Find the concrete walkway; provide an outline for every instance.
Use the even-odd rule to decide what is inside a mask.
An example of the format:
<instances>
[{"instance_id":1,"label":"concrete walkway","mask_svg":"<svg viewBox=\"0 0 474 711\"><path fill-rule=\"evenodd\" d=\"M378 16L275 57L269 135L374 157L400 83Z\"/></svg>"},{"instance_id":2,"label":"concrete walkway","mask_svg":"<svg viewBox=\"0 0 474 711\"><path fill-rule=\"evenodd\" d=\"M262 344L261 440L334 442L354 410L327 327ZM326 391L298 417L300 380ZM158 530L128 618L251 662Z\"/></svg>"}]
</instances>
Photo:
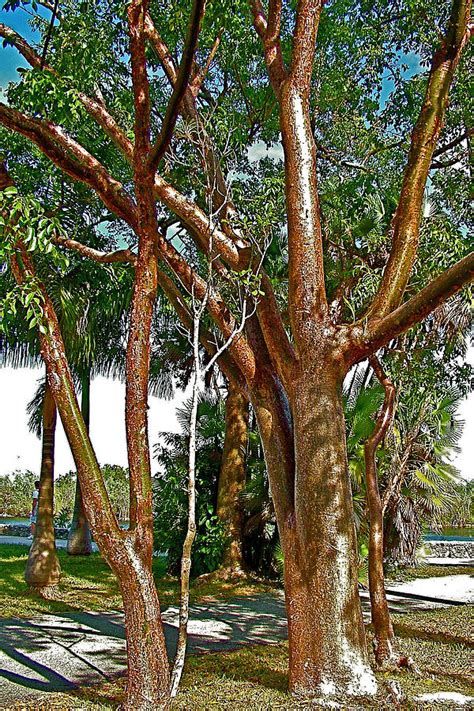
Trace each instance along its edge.
<instances>
[{"instance_id":1,"label":"concrete walkway","mask_svg":"<svg viewBox=\"0 0 474 711\"><path fill-rule=\"evenodd\" d=\"M126 665L126 647L122 613L90 613L86 612L39 616L34 619L0 619L0 708L17 701L43 698L48 692L71 689L76 686L103 681L122 673ZM189 653L199 653L231 650L247 644L274 644L287 636L287 630L283 597L270 595L239 598L209 605L196 605L192 607L189 628ZM172 655L176 646L178 609L171 607L163 611L168 652Z\"/></svg>"},{"instance_id":2,"label":"concrete walkway","mask_svg":"<svg viewBox=\"0 0 474 711\"><path fill-rule=\"evenodd\" d=\"M85 612L38 616L34 619L0 619L0 708L7 708L12 702L46 699L48 692L62 691L112 678L124 671L126 664L126 649L122 612L105 613ZM246 644L274 644L287 637L287 629L283 594L263 595L236 598L232 600L192 606L189 630L189 653L200 653L232 650ZM402 613L410 611L431 609L439 606L417 600L410 600L388 595L392 612ZM170 655L174 653L177 635L177 608L171 607L163 611L167 644ZM364 618L368 621L370 610L367 591L360 591Z\"/></svg>"},{"instance_id":3,"label":"concrete walkway","mask_svg":"<svg viewBox=\"0 0 474 711\"><path fill-rule=\"evenodd\" d=\"M20 545L31 546L32 542L31 538L20 536L16 536L0 535L0 544L16 544ZM57 548L66 548L67 544L67 539L56 539L55 542ZM92 548L94 552L98 552L98 548L96 544L92 541Z\"/></svg>"}]
</instances>

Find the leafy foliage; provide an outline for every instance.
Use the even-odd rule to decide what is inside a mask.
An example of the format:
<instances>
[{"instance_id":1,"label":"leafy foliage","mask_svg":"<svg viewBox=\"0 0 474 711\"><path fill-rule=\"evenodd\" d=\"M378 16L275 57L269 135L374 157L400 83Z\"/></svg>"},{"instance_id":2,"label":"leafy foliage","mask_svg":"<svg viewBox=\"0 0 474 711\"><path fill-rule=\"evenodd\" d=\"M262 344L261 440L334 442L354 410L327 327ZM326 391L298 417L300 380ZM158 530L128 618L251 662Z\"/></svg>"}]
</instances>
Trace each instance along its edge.
<instances>
[{"instance_id":1,"label":"leafy foliage","mask_svg":"<svg viewBox=\"0 0 474 711\"><path fill-rule=\"evenodd\" d=\"M197 532L192 551L192 574L196 576L214 570L219 566L227 542L224 526L216 516L217 485L222 453L224 431L223 404L215 400L202 399L198 407L197 438L196 448ZM155 446L155 456L163 471L156 476L154 484L155 518L155 549L167 553L169 571L175 572L178 570L187 523L187 471L189 410L192 403L188 402L177 413L182 432L178 434L167 433L164 437L164 443Z\"/></svg>"}]
</instances>

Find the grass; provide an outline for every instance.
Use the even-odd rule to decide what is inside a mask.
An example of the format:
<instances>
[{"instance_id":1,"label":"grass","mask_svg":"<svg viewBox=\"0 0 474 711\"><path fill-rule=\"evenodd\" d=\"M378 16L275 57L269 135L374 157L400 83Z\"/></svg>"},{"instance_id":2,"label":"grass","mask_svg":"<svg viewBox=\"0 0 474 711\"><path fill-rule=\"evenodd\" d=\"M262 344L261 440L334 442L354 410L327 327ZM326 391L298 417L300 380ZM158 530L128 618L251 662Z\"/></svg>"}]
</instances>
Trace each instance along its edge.
<instances>
[{"instance_id":1,"label":"grass","mask_svg":"<svg viewBox=\"0 0 474 711\"><path fill-rule=\"evenodd\" d=\"M474 648L474 614L473 607L469 605L462 606L401 615L393 615L393 621L397 634L414 636L445 642L459 643Z\"/></svg>"},{"instance_id":2,"label":"grass","mask_svg":"<svg viewBox=\"0 0 474 711\"><path fill-rule=\"evenodd\" d=\"M42 613L46 614L68 612L122 610L122 602L115 576L99 554L92 554L88 556L68 556L64 549L58 549L58 555L62 571L61 581L52 599L45 599L38 594L28 589L24 580L24 575L28 554L28 547L21 545L3 543L0 547L0 617L29 617ZM210 602L214 600L265 592L274 589L271 585L260 581L244 580L226 582L213 578L203 581L193 581L191 592L191 602ZM176 579L166 574L164 563L160 557L154 560L154 574L162 606L176 604L178 597L178 585Z\"/></svg>"},{"instance_id":3,"label":"grass","mask_svg":"<svg viewBox=\"0 0 474 711\"><path fill-rule=\"evenodd\" d=\"M187 659L181 689L169 708L175 711L211 709L215 710L286 709L319 708L318 703L293 700L287 693L288 644L285 642L270 646L249 646L233 652L192 656ZM469 696L472 692L465 648L434 642L430 643L413 639L402 639L399 644L399 652L415 658L422 676L406 671L378 673L379 696L345 708L393 709L386 682L395 681L402 687L405 697L402 709L419 709L420 705L414 703L414 696L441 691L455 691ZM56 709L113 709L120 705L124 696L125 682L123 678L94 687L83 687L66 694L60 693L50 695L29 705L23 702L17 706L29 711ZM457 708L443 701L442 709Z\"/></svg>"},{"instance_id":4,"label":"grass","mask_svg":"<svg viewBox=\"0 0 474 711\"><path fill-rule=\"evenodd\" d=\"M466 606L426 612L409 613L394 616L398 651L403 655L412 657L421 672L421 677L409 671L378 673L380 691L377 699L342 708L393 708L386 682L396 680L402 688L407 700L402 705L402 709L417 709L421 706L413 701L415 696L438 691L452 691L472 695L472 662L469 658L474 641L472 629L472 607ZM287 695L288 644L284 642L270 646L248 646L233 652L192 656L187 659L181 690L170 708L174 710L201 709L225 710L318 708L318 704L294 700ZM28 548L17 545L1 545L0 550L0 615L4 617L18 616L33 617L39 613L121 609L121 601L114 575L97 553L85 558L68 556L63 549L58 552L63 572L62 579L55 598L46 600L28 590L23 578L28 552ZM54 709L82 709L93 710L117 708L123 699L126 679L122 678L104 684L76 689L72 692L51 694L27 704L23 701L14 708L36 711ZM225 582L211 577L193 582L192 600L210 602L240 595L270 592L275 587L256 581ZM178 590L176 579L166 575L162 559L154 561L154 572L160 597L164 605L176 603ZM403 580L445 574L472 574L472 569L426 566L409 571L397 571L396 580ZM457 708L444 702L440 708Z\"/></svg>"}]
</instances>

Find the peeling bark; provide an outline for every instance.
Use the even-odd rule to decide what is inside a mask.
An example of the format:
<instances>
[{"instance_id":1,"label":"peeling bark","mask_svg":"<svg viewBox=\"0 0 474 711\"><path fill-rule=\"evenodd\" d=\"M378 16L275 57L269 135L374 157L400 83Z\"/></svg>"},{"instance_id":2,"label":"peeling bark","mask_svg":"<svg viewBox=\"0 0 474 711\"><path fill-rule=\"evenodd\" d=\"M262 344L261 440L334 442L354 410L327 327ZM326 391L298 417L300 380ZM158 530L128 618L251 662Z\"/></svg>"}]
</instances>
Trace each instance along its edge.
<instances>
[{"instance_id":1,"label":"peeling bark","mask_svg":"<svg viewBox=\"0 0 474 711\"><path fill-rule=\"evenodd\" d=\"M79 478L77 476L76 481L75 497L73 515L67 541L67 551L69 555L90 555L92 552L92 541L90 529L87 519L84 506ZM87 430L89 432L90 420L90 373L86 373L81 380L81 410Z\"/></svg>"},{"instance_id":2,"label":"peeling bark","mask_svg":"<svg viewBox=\"0 0 474 711\"><path fill-rule=\"evenodd\" d=\"M366 641L358 590L358 563L356 537L346 451L340 377L326 364L324 372L313 366L313 376L307 374L312 371L304 366L296 382L292 403L294 423L295 469L295 515L284 523L287 531L284 547L286 564L285 577L290 648L290 688L293 693L303 696L358 696L375 694L377 685L367 657Z\"/></svg>"}]
</instances>

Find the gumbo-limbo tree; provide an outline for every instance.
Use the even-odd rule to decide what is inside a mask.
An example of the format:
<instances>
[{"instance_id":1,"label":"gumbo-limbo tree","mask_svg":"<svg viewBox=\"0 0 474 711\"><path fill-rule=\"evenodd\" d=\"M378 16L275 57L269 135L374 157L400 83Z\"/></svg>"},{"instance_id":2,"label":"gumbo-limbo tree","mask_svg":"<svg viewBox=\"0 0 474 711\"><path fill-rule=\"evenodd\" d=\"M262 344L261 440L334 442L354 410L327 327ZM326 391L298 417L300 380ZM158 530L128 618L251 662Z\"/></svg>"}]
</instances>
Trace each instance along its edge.
<instances>
[{"instance_id":1,"label":"gumbo-limbo tree","mask_svg":"<svg viewBox=\"0 0 474 711\"><path fill-rule=\"evenodd\" d=\"M2 174L4 251L26 309L35 308L48 380L75 458L89 522L100 550L118 577L123 596L128 650L127 708L156 708L169 694L169 671L157 594L151 572L153 528L147 401L152 316L158 288L164 292L187 330L192 326L191 300L205 302L208 319L199 332L202 345L212 355L229 340L218 361L221 371L252 405L261 435L285 561L285 589L289 636L289 688L294 695L375 695L376 683L368 658L357 585L357 550L347 459L341 389L345 375L358 362L373 357L473 279L474 253L468 253L467 163L470 141L467 78L470 2L361 2L306 0L193 1L73 3L7 2L13 18L25 8L36 15L32 37L20 36L13 27L0 26L7 49L16 48L27 66L0 106L5 166ZM126 425L130 478L130 528L122 532L111 507L77 400L52 299L36 271L36 261L72 250L97 262L128 262L135 275L129 316L126 373ZM54 166L53 175L88 186L110 219L121 225L115 250L85 243L61 228L61 201L44 209L58 227L48 230L37 223L43 238L34 241L18 206L23 181L8 139L18 133ZM443 213L433 245L430 230L423 230L428 194ZM244 328L229 342L239 323L241 284L249 301ZM424 261L438 264L437 276L424 282ZM110 236L103 228L96 237L108 245Z\"/></svg>"}]
</instances>

